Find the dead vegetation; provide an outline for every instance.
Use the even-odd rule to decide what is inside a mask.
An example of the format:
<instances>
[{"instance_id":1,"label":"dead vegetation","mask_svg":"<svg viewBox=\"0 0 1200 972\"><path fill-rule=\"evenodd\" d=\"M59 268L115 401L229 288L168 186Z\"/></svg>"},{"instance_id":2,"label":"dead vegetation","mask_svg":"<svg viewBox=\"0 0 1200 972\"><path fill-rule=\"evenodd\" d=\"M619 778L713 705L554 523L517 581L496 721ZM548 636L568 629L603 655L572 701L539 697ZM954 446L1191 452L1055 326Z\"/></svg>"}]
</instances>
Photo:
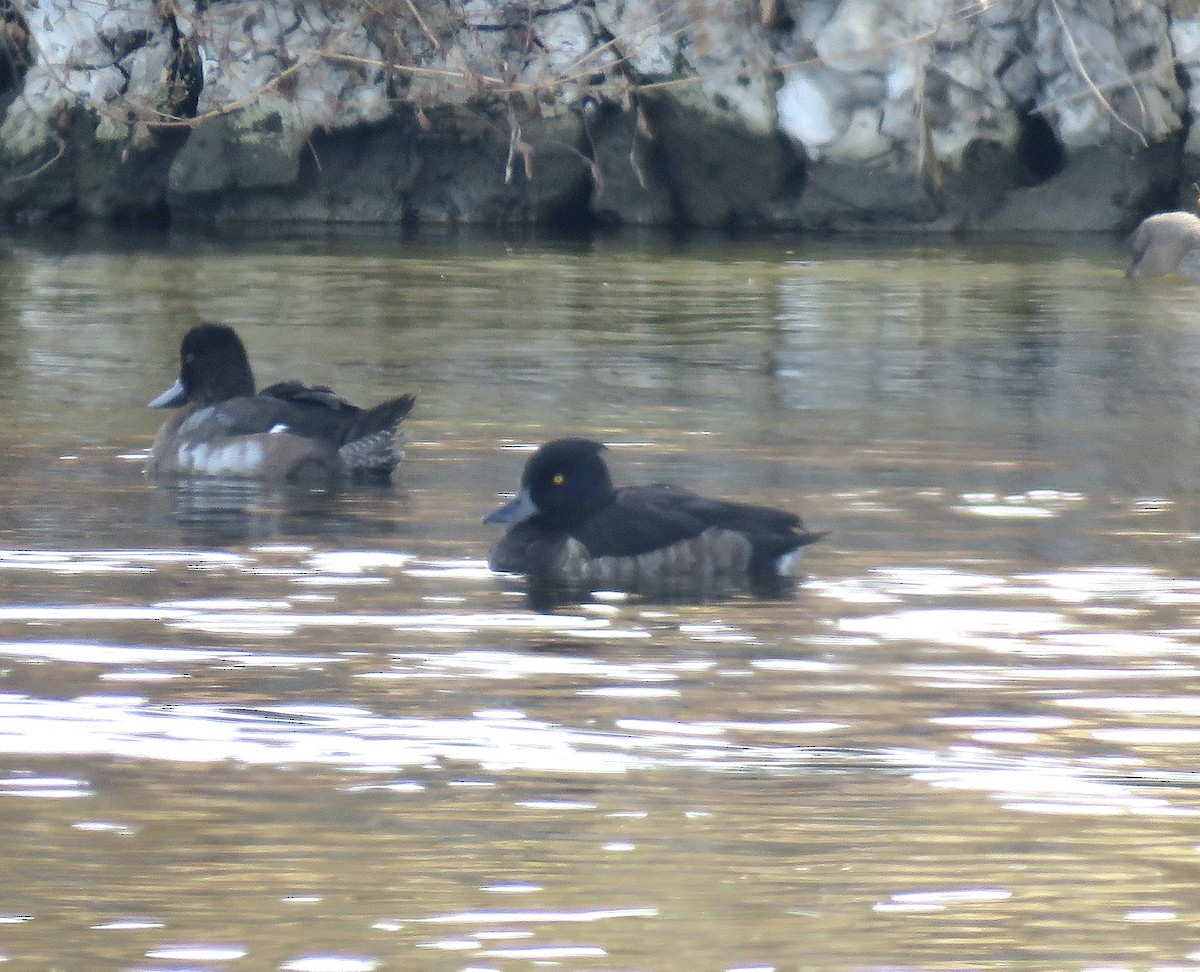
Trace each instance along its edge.
<instances>
[{"instance_id":1,"label":"dead vegetation","mask_svg":"<svg viewBox=\"0 0 1200 972\"><path fill-rule=\"evenodd\" d=\"M342 71L344 87L381 86L389 111L410 110L424 131L433 126L431 108L452 102L475 114L509 143L504 175L509 182L519 170L532 179L540 144L526 136L527 123L549 112L574 111L584 135L582 145L568 146L590 170L597 191L604 189L590 128L596 104L617 104L635 117L628 162L643 186L642 148L656 138L645 97L736 80L747 74L745 65L728 66L716 50L656 75L637 69L641 45L668 37L687 41L695 10L739 19L736 27L769 53L764 71L777 81L789 73L821 66L821 59L789 37L795 26L793 6L805 0L759 0L752 9L729 3L696 7L693 0L648 1L641 34L614 37L602 26L593 0L515 0L501 5L421 0L313 0L288 7L291 24L275 33L270 70L235 97L206 97L206 70L238 72L248 55L260 61L265 52L254 47L269 11L282 18L284 6L201 0L183 6L175 0L156 0L155 11L170 50L157 101L128 86L104 103L88 106L129 129L131 142L150 133L193 128L272 96L292 99L307 86L329 81L318 69ZM916 170L935 190L944 177L929 116L926 78L944 31L980 17L999 0L946 0L942 16L932 25L886 45L859 52L863 59L885 59L904 49L917 52L921 63L914 92ZM38 46L36 23L48 15L36 0L0 0L0 92L10 100L31 62L43 65L61 77L65 103L77 89L68 75L88 65L55 62ZM1118 125L1144 144L1162 136L1150 123L1114 106L1114 92L1128 92L1145 109L1138 89L1151 75L1127 70L1121 80L1100 85L1089 68L1095 55L1075 34L1061 0L1033 0L1053 14L1081 85L1072 97L1095 99ZM554 49L553 24L572 11L592 27L592 43L570 59ZM114 38L111 66L118 68L148 37ZM60 147L56 156L21 178L30 179L62 156L61 136L50 134ZM1062 103L1038 102L1031 110L1046 117ZM1173 0L1173 14L1189 5Z\"/></svg>"}]
</instances>

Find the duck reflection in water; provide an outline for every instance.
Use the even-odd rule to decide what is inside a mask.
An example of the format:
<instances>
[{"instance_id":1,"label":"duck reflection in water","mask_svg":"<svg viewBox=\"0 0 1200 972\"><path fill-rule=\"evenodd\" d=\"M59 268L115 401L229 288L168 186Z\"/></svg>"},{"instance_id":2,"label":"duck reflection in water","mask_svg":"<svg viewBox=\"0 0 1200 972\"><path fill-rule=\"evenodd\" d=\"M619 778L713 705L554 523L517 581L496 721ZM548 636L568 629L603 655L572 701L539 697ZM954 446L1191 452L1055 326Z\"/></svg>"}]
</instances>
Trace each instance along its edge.
<instances>
[{"instance_id":1,"label":"duck reflection in water","mask_svg":"<svg viewBox=\"0 0 1200 972\"><path fill-rule=\"evenodd\" d=\"M333 490L314 490L289 485L248 480L199 478L156 481L156 505L150 516L181 529L190 541L214 544L330 541L360 542L397 532L395 516L373 515L374 505L350 504L350 494ZM404 494L381 485L365 487L365 492L386 492L389 510L408 502ZM362 496L364 487L358 488L353 496Z\"/></svg>"},{"instance_id":2,"label":"duck reflection in water","mask_svg":"<svg viewBox=\"0 0 1200 972\"><path fill-rule=\"evenodd\" d=\"M780 509L704 497L685 489L661 484L614 487L602 454L606 447L588 439L564 438L542 445L528 460L516 498L486 516L484 522L510 525L490 553L489 566L493 571L525 575L533 588L577 590L608 588L665 598L712 597L744 587L756 594L779 596L791 591L794 569L804 548L826 534L809 531L797 515Z\"/></svg>"}]
</instances>

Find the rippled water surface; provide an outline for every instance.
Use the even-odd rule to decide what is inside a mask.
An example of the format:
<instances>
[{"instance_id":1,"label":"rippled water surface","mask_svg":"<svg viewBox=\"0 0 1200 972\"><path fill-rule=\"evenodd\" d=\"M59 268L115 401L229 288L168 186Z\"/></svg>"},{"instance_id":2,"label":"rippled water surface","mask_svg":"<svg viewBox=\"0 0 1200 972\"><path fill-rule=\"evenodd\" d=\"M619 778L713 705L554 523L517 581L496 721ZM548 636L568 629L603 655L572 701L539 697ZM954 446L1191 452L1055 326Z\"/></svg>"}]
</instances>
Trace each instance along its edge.
<instances>
[{"instance_id":1,"label":"rippled water surface","mask_svg":"<svg viewBox=\"0 0 1200 972\"><path fill-rule=\"evenodd\" d=\"M1200 967L1200 462L1200 290L1191 283L1121 279L1115 247L1101 243L990 249L812 244L400 242L388 239L224 244L169 240L8 242L0 275L0 958L14 969L502 970L1178 969ZM567 432L605 440L617 481L665 481L794 509L831 536L810 550L793 595L768 601L746 594L658 601L612 593L547 605L484 565L495 530L479 521L516 483L531 446ZM179 336L201 318L237 325L263 383L294 377L327 382L358 402L415 392L408 458L391 488L300 496L229 486L155 487L141 469L161 415L143 406L174 379Z\"/></svg>"}]
</instances>

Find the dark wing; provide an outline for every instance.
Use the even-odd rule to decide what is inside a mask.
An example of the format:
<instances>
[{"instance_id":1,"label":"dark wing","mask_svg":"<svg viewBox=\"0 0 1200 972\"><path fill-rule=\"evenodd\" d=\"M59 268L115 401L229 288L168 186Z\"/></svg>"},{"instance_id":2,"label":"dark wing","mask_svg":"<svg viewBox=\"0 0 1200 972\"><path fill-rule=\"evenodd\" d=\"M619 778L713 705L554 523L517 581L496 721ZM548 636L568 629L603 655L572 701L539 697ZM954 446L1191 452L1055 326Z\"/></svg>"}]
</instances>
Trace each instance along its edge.
<instances>
[{"instance_id":1,"label":"dark wing","mask_svg":"<svg viewBox=\"0 0 1200 972\"><path fill-rule=\"evenodd\" d=\"M723 500L707 500L700 498L704 506L702 515L706 517L713 526L750 534L787 534L798 530L805 531L800 517L788 511L776 508Z\"/></svg>"},{"instance_id":2,"label":"dark wing","mask_svg":"<svg viewBox=\"0 0 1200 972\"><path fill-rule=\"evenodd\" d=\"M278 403L278 407L273 410L278 419L275 427L285 426L288 433L311 439L316 439L341 444L344 431L361 413L361 409L339 396L326 386L309 386L295 379L266 386L253 400L263 404L264 411L272 411L271 404Z\"/></svg>"},{"instance_id":3,"label":"dark wing","mask_svg":"<svg viewBox=\"0 0 1200 972\"><path fill-rule=\"evenodd\" d=\"M240 436L283 432L307 438L321 439L333 444L340 444L344 433L359 421L362 411L325 389L304 386L296 381L272 386L262 393L251 396L239 396L199 410L181 425L180 430L194 436Z\"/></svg>"},{"instance_id":4,"label":"dark wing","mask_svg":"<svg viewBox=\"0 0 1200 972\"><path fill-rule=\"evenodd\" d=\"M289 431L304 437L332 440L339 445L394 428L412 410L415 400L412 395L403 395L366 409L355 406L325 386L311 386L292 380L271 385L261 391L258 397L278 400L290 407Z\"/></svg>"},{"instance_id":5,"label":"dark wing","mask_svg":"<svg viewBox=\"0 0 1200 972\"><path fill-rule=\"evenodd\" d=\"M687 490L666 485L624 487L616 490L614 501L571 533L586 546L592 556L624 556L641 554L693 538L712 527L744 534L753 544L755 561L765 563L821 536L807 532L800 518L785 510L704 497Z\"/></svg>"},{"instance_id":6,"label":"dark wing","mask_svg":"<svg viewBox=\"0 0 1200 972\"><path fill-rule=\"evenodd\" d=\"M826 532L812 532L807 529L799 516L781 509L729 501L707 500L711 511L706 514L714 527L738 532L750 539L752 546L750 570L752 574L772 571L778 559L802 546L815 542L825 536Z\"/></svg>"},{"instance_id":7,"label":"dark wing","mask_svg":"<svg viewBox=\"0 0 1200 972\"><path fill-rule=\"evenodd\" d=\"M193 437L202 439L219 436L244 436L289 430L297 415L297 406L285 401L267 396L258 395L237 397L198 410L181 424L179 431Z\"/></svg>"},{"instance_id":8,"label":"dark wing","mask_svg":"<svg viewBox=\"0 0 1200 972\"><path fill-rule=\"evenodd\" d=\"M632 556L663 548L696 536L713 524L705 517L703 498L686 490L666 485L625 486L616 490L612 502L587 518L585 522L570 532L587 548L590 556Z\"/></svg>"},{"instance_id":9,"label":"dark wing","mask_svg":"<svg viewBox=\"0 0 1200 972\"><path fill-rule=\"evenodd\" d=\"M345 432L362 413L361 409L341 397L325 386L311 386L292 380L270 385L258 394L257 399L281 402L287 418L280 420L290 433L307 438L321 439L339 444L346 440Z\"/></svg>"},{"instance_id":10,"label":"dark wing","mask_svg":"<svg viewBox=\"0 0 1200 972\"><path fill-rule=\"evenodd\" d=\"M306 407L326 410L346 416L354 415L360 412L359 408L338 395L326 386L310 386L296 380L290 380L271 385L261 390L258 395L274 398Z\"/></svg>"}]
</instances>

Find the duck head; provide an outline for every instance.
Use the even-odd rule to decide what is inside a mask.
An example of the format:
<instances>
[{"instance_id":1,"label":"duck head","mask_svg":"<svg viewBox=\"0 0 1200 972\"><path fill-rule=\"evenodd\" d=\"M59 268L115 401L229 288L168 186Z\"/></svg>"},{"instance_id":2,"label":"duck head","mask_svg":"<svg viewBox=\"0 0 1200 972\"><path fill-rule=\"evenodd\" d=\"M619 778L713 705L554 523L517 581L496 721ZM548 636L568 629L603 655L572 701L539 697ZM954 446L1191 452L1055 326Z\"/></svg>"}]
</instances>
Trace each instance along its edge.
<instances>
[{"instance_id":1,"label":"duck head","mask_svg":"<svg viewBox=\"0 0 1200 972\"><path fill-rule=\"evenodd\" d=\"M611 501L614 491L608 470L601 454L607 447L595 441L578 438L566 438L552 441L542 446L531 456L524 469L519 492L514 499L486 516L483 522L511 524L519 523L537 516L548 527L568 530Z\"/></svg>"},{"instance_id":2,"label":"duck head","mask_svg":"<svg viewBox=\"0 0 1200 972\"><path fill-rule=\"evenodd\" d=\"M218 324L202 324L194 327L183 338L180 351L180 374L174 385L148 403L151 408L174 408L189 404L205 405L255 393L255 381L244 346L233 328Z\"/></svg>"}]
</instances>

